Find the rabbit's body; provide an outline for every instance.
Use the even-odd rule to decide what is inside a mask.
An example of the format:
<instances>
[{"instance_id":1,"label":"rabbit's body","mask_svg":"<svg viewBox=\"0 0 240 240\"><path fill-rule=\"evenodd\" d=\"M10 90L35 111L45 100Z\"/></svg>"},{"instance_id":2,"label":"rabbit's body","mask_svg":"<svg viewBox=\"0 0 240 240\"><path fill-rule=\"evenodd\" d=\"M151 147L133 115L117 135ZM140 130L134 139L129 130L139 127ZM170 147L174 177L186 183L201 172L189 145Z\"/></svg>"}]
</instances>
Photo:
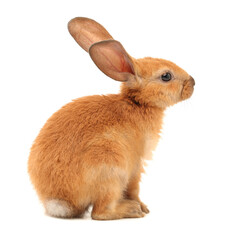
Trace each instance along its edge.
<instances>
[{"instance_id":1,"label":"rabbit's body","mask_svg":"<svg viewBox=\"0 0 240 240\"><path fill-rule=\"evenodd\" d=\"M163 111L160 108L140 106L120 94L118 95L96 96L84 97L73 101L62 108L51 117L44 126L32 147L29 163L29 171L33 182L42 201L48 206L48 201L53 199L64 200L72 207L80 212L85 210L88 206L96 203L106 195L109 194L109 189L120 191L119 196L131 194L126 192L131 189L130 185L136 178L139 182L141 172L143 171L142 161L150 156L154 146L153 141L157 141L159 137L158 133L160 129ZM55 215L59 214L57 209Z\"/></svg>"},{"instance_id":2,"label":"rabbit's body","mask_svg":"<svg viewBox=\"0 0 240 240\"><path fill-rule=\"evenodd\" d=\"M167 60L150 58L136 59L130 57L120 43L112 39L111 35L102 26L91 19L77 18L69 22L69 31L82 48L89 52L92 59L105 74L114 79L123 82L120 94L101 96L90 96L77 99L63 107L50 118L40 132L32 147L29 159L28 168L32 182L49 215L59 217L77 217L84 213L89 206L93 205L92 218L104 220L132 217L142 217L149 212L146 206L139 200L139 183L145 159L150 159L158 140L165 108L192 96L194 82L193 78L175 64Z\"/></svg>"}]
</instances>

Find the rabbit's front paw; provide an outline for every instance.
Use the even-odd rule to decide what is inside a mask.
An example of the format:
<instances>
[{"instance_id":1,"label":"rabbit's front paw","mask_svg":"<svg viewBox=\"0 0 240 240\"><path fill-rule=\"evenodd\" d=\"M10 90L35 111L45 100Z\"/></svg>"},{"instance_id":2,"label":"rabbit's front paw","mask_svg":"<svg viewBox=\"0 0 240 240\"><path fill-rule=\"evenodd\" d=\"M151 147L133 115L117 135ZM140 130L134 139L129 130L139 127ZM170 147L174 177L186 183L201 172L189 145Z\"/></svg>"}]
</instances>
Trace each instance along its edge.
<instances>
[{"instance_id":1,"label":"rabbit's front paw","mask_svg":"<svg viewBox=\"0 0 240 240\"><path fill-rule=\"evenodd\" d=\"M143 212L147 214L150 212L148 208L144 203L140 202L140 204L142 212Z\"/></svg>"},{"instance_id":2,"label":"rabbit's front paw","mask_svg":"<svg viewBox=\"0 0 240 240\"><path fill-rule=\"evenodd\" d=\"M144 211L143 213L142 208L140 204L139 203L139 202L132 200L128 200L127 216L125 217L134 218L144 217L145 216Z\"/></svg>"}]
</instances>

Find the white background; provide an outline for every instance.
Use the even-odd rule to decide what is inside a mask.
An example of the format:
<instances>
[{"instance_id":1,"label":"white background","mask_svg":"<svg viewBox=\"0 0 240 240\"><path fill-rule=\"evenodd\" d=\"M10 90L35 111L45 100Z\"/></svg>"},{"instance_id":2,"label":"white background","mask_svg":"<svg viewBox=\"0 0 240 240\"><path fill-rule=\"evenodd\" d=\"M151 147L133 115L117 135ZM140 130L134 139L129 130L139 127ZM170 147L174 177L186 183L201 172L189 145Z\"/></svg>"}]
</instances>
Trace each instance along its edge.
<instances>
[{"instance_id":1,"label":"white background","mask_svg":"<svg viewBox=\"0 0 240 240\"><path fill-rule=\"evenodd\" d=\"M239 22L240 22L238 1L202 1L171 0L167 1L131 1L81 0L55 1L51 0L33 1L1 1L0 6L0 137L1 144L0 153L0 199L1 239L139 239L209 239L240 239L240 156L239 152L240 120L239 114L240 96L239 58L240 52ZM154 155L154 160L149 162L141 187L141 197L152 212L144 218L102 222L87 219L67 220L55 219L46 216L30 183L27 173L27 159L32 142L48 117L62 106L73 99L86 95L97 94L118 93L119 83L108 78L97 69L86 52L79 47L67 31L67 22L75 16L83 16L93 18L105 26L114 37L122 43L129 54L137 58L147 56L163 58L173 61L192 75L196 82L195 91L191 99L173 106L166 111L161 139Z\"/></svg>"}]
</instances>

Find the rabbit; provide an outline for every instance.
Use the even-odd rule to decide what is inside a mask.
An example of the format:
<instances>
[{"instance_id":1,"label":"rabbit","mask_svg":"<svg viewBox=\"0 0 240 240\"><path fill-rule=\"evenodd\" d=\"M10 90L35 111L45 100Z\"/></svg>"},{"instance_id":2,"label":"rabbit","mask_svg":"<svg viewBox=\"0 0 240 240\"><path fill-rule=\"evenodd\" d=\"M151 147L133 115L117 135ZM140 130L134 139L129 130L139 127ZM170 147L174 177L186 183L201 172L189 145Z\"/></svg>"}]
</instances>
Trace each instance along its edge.
<instances>
[{"instance_id":1,"label":"rabbit","mask_svg":"<svg viewBox=\"0 0 240 240\"><path fill-rule=\"evenodd\" d=\"M152 158L152 151L156 148L159 138L165 109L169 106L191 97L195 83L193 78L185 71L172 62L162 59L148 57L140 59L136 59L130 56L119 41L114 40L104 27L92 19L82 17L78 17L71 20L68 24L68 30L77 43L88 53L93 61L101 71L109 77L122 83L119 94L97 95L78 98L67 104L51 116L47 121L32 145L28 162L28 171L30 178L43 205L48 216L63 218L74 218L83 217L85 212L92 206L91 217L96 220L110 220L126 218L142 218L149 212L148 207L139 199L139 184L144 168L144 161Z\"/></svg>"}]
</instances>

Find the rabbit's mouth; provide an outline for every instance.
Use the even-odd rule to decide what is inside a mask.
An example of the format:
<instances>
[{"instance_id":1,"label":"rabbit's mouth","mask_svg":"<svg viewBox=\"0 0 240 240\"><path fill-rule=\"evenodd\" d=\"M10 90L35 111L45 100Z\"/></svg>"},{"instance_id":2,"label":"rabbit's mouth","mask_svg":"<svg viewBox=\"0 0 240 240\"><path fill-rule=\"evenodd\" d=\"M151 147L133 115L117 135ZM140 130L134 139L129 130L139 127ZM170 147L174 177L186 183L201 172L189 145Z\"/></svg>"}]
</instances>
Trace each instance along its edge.
<instances>
[{"instance_id":1,"label":"rabbit's mouth","mask_svg":"<svg viewBox=\"0 0 240 240\"><path fill-rule=\"evenodd\" d=\"M183 86L183 87L181 95L182 99L183 100L187 99L191 97L193 93L195 83L194 79L190 76L190 79L184 81Z\"/></svg>"}]
</instances>

